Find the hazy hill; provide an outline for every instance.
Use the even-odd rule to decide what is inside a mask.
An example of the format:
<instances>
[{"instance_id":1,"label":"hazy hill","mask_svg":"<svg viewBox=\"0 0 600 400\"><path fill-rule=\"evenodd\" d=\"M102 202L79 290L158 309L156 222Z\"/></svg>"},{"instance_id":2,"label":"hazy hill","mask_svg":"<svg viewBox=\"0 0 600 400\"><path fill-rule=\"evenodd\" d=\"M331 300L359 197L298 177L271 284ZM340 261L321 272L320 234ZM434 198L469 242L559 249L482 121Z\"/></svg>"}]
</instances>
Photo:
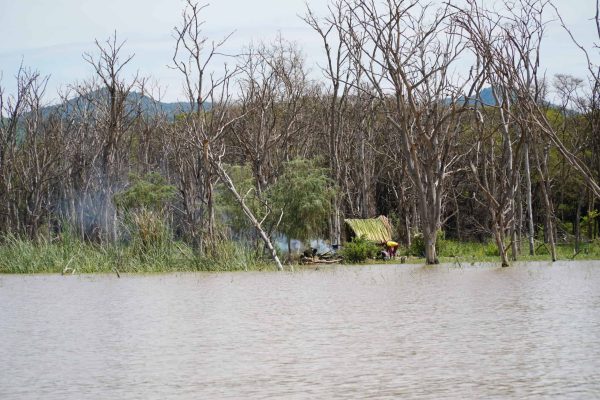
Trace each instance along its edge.
<instances>
[{"instance_id":1,"label":"hazy hill","mask_svg":"<svg viewBox=\"0 0 600 400\"><path fill-rule=\"evenodd\" d=\"M186 102L163 102L155 101L150 97L137 92L131 92L128 96L128 105L131 107L139 107L142 113L148 115L164 114L169 119L173 119L175 115L182 113L188 113L191 109L190 104ZM66 103L45 107L42 112L47 115L60 109L65 114L69 114L78 108L86 104L89 98L93 101L103 101L102 97L107 97L106 88L98 91L90 93L86 98L80 97L69 99ZM210 109L211 103L206 103L204 109Z\"/></svg>"}]
</instances>

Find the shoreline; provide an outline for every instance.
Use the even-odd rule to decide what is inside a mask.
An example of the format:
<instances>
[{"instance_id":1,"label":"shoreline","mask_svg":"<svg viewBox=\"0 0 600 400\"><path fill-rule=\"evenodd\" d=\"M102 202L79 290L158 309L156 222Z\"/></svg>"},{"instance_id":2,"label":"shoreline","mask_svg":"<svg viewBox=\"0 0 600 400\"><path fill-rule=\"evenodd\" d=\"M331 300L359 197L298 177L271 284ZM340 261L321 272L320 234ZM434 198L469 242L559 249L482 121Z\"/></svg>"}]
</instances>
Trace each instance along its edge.
<instances>
[{"instance_id":1,"label":"shoreline","mask_svg":"<svg viewBox=\"0 0 600 400\"><path fill-rule=\"evenodd\" d=\"M118 277L125 276L148 276L182 274L190 274L253 273L261 272L268 273L279 272L274 264L265 264L261 267L221 269L162 268L140 269L136 271L126 270L117 270L97 269L93 271L87 269L70 271L46 270L15 272L5 271L0 267L0 276L24 276L29 275L44 276L103 276L114 275ZM376 267L382 266L399 267L429 267L434 268L438 267L467 268L502 268L499 259L473 259L457 261L448 257L442 257L439 264L426 265L424 258L413 258L402 263L397 260L370 260L364 263L333 264L329 263L301 264L284 264L284 273L290 273L305 271L328 270L337 268ZM588 263L598 262L600 267L600 258L560 259L554 262L541 257L518 259L507 268L518 267L522 264L542 264L546 265Z\"/></svg>"}]
</instances>

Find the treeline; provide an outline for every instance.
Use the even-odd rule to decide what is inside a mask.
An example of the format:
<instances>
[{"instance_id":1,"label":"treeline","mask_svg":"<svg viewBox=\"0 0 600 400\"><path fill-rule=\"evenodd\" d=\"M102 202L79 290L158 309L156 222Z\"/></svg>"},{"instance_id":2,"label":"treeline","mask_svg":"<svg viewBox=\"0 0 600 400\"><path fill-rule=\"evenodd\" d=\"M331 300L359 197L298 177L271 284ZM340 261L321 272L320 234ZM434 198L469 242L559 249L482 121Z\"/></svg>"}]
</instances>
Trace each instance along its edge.
<instances>
[{"instance_id":1,"label":"treeline","mask_svg":"<svg viewBox=\"0 0 600 400\"><path fill-rule=\"evenodd\" d=\"M187 242L199 255L214 251L217 242L234 238L264 245L279 264L272 242L280 234L299 239L322 237L336 244L344 240L343 218L390 215L400 240L409 246L415 233L423 234L426 262L437 263L436 242L440 231L460 241L495 241L503 264L546 243L554 259L556 243L572 241L579 245L597 237L600 227L598 208L600 172L600 71L586 52L590 73L582 79L565 75L545 78L539 52L552 5L544 0L517 0L486 10L474 0L466 0L462 6L411 1L334 0L327 15L318 16L307 10L305 20L322 40L324 54L321 80L310 79L300 47L280 37L272 43L253 45L215 74L212 66L226 40L213 41L202 34L202 7L190 0L176 29L172 66L181 73L188 104L173 120L152 98L148 78L125 76L122 69L132 61L115 36L97 44L97 53L83 55L93 78L70 86L59 105L48 107L44 100L47 77L23 67L16 74L18 93L9 96L0 89L0 234L31 238L58 237L66 228L86 242L115 243L131 240L131 226L158 231L166 227L168 237Z\"/></svg>"}]
</instances>

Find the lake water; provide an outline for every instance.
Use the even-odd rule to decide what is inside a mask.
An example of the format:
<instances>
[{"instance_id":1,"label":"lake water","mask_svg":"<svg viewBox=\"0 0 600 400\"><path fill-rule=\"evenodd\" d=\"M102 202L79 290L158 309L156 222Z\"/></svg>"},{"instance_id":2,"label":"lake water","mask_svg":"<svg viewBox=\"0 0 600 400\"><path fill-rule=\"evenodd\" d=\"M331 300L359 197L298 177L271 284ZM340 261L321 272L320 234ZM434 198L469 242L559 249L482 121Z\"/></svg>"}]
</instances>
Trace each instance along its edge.
<instances>
[{"instance_id":1,"label":"lake water","mask_svg":"<svg viewBox=\"0 0 600 400\"><path fill-rule=\"evenodd\" d=\"M288 273L241 273L129 276L0 276L0 399L129 399L312 398L591 398L600 397L600 262L522 264L504 269L491 266L406 266L324 267Z\"/></svg>"}]
</instances>

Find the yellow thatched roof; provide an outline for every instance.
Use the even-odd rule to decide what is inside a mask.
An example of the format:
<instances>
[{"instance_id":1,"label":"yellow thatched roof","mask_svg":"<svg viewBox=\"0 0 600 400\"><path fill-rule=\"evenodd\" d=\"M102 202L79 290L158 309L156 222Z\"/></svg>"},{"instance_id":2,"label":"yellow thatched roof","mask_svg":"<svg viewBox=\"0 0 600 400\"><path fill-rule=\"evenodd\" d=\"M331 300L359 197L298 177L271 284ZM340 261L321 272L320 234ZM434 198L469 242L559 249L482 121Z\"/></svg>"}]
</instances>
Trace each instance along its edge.
<instances>
[{"instance_id":1,"label":"yellow thatched roof","mask_svg":"<svg viewBox=\"0 0 600 400\"><path fill-rule=\"evenodd\" d=\"M368 219L346 219L345 222L352 233L358 237L364 236L367 240L379 243L386 242L392 240L392 228L386 216L379 216L378 218Z\"/></svg>"}]
</instances>

